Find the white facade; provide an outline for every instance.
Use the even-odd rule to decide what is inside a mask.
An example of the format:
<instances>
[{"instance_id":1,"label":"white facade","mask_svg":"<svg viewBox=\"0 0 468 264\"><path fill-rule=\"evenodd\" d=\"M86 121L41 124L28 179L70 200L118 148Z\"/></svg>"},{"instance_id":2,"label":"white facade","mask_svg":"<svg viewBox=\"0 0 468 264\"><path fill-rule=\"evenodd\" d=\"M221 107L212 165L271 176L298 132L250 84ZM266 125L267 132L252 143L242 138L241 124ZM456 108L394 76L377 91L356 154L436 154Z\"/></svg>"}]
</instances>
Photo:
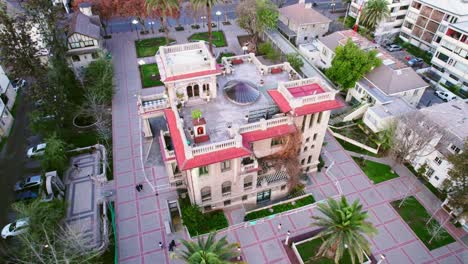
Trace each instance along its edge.
<instances>
[{"instance_id":1,"label":"white facade","mask_svg":"<svg viewBox=\"0 0 468 264\"><path fill-rule=\"evenodd\" d=\"M376 41L379 43L392 41L400 31L402 25L409 7L411 0L387 0L390 13L389 17L386 18L377 25L374 32ZM349 14L351 17L356 18L361 15L359 9L364 7L367 0L353 0L350 5ZM362 19L362 16L359 18Z\"/></svg>"},{"instance_id":2,"label":"white facade","mask_svg":"<svg viewBox=\"0 0 468 264\"><path fill-rule=\"evenodd\" d=\"M14 104L16 100L17 93L14 89L7 75L4 71L1 65L0 68L0 93L1 99L8 109L12 109Z\"/></svg>"},{"instance_id":3,"label":"white facade","mask_svg":"<svg viewBox=\"0 0 468 264\"><path fill-rule=\"evenodd\" d=\"M2 100L0 100L0 138L7 137L9 134L13 124L14 119L7 107L4 105Z\"/></svg>"}]
</instances>

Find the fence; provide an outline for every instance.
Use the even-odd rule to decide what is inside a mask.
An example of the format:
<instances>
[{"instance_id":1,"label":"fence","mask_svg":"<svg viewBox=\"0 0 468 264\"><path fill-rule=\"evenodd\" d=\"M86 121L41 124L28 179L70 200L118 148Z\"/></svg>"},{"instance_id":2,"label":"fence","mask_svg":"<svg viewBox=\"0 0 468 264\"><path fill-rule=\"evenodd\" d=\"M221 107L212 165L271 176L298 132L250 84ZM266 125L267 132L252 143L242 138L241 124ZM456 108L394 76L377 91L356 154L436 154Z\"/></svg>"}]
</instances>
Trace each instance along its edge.
<instances>
[{"instance_id":1,"label":"fence","mask_svg":"<svg viewBox=\"0 0 468 264\"><path fill-rule=\"evenodd\" d=\"M329 128L328 129L333 136L361 148L372 153L377 154L378 154L378 148L376 149L373 148L363 144L357 141L342 135L338 133L334 132Z\"/></svg>"}]
</instances>

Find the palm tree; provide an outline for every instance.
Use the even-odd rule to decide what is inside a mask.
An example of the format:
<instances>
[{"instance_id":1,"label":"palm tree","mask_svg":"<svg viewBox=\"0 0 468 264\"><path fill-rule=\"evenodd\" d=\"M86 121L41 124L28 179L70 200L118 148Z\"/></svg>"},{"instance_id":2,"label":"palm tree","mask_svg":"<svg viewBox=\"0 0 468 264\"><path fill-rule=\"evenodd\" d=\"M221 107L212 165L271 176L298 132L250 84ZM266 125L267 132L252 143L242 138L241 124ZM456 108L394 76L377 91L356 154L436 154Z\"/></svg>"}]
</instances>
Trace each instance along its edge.
<instances>
[{"instance_id":1,"label":"palm tree","mask_svg":"<svg viewBox=\"0 0 468 264\"><path fill-rule=\"evenodd\" d=\"M318 209L325 216L311 216L315 221L312 225L324 228L316 237L324 240L316 255L334 259L335 263L339 262L347 249L353 263L357 257L361 264L363 261L363 252L370 253L370 247L369 242L364 235L372 236L378 233L372 223L366 220L368 216L367 212L362 211L362 207L356 199L350 206L343 195L339 201L329 198L326 203L322 203L318 204Z\"/></svg>"},{"instance_id":2,"label":"palm tree","mask_svg":"<svg viewBox=\"0 0 468 264\"><path fill-rule=\"evenodd\" d=\"M212 16L211 11L214 6L218 1L219 0L190 0L192 4L193 4L195 8L201 8L206 7L208 30L208 35L209 49L212 54L213 54L212 35Z\"/></svg>"},{"instance_id":3,"label":"palm tree","mask_svg":"<svg viewBox=\"0 0 468 264\"><path fill-rule=\"evenodd\" d=\"M156 13L160 18L161 24L165 32L166 44L169 44L169 35L167 22L167 18L168 16L172 16L177 12L179 11L179 1L177 0L144 0L146 1L146 5L149 13Z\"/></svg>"},{"instance_id":4,"label":"palm tree","mask_svg":"<svg viewBox=\"0 0 468 264\"><path fill-rule=\"evenodd\" d=\"M232 263L231 260L235 259L238 255L237 250L234 249L238 246L235 244L229 244L225 236L216 242L216 233L210 233L206 239L206 240L198 236L197 242L184 240L181 243L185 246L185 250L178 252L177 256L183 260L187 263L192 264L217 264Z\"/></svg>"},{"instance_id":5,"label":"palm tree","mask_svg":"<svg viewBox=\"0 0 468 264\"><path fill-rule=\"evenodd\" d=\"M388 17L390 15L390 11L389 9L387 0L369 0L365 5L362 11L363 20L362 21L365 26L372 30L374 30L377 25L384 19Z\"/></svg>"}]
</instances>

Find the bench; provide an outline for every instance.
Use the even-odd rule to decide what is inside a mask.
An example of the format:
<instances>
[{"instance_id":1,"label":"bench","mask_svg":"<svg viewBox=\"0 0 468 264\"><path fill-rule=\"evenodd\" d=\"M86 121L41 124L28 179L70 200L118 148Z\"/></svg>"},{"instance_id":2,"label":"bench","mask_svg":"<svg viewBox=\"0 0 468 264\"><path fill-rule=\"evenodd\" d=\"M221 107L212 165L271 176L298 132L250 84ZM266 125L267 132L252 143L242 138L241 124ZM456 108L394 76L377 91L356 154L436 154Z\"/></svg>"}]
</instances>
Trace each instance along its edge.
<instances>
[{"instance_id":1,"label":"bench","mask_svg":"<svg viewBox=\"0 0 468 264\"><path fill-rule=\"evenodd\" d=\"M233 65L243 64L241 63L245 62L241 59L233 59L232 62Z\"/></svg>"},{"instance_id":2,"label":"bench","mask_svg":"<svg viewBox=\"0 0 468 264\"><path fill-rule=\"evenodd\" d=\"M283 69L281 68L275 68L271 69L271 74L273 74L282 73L283 71Z\"/></svg>"}]
</instances>

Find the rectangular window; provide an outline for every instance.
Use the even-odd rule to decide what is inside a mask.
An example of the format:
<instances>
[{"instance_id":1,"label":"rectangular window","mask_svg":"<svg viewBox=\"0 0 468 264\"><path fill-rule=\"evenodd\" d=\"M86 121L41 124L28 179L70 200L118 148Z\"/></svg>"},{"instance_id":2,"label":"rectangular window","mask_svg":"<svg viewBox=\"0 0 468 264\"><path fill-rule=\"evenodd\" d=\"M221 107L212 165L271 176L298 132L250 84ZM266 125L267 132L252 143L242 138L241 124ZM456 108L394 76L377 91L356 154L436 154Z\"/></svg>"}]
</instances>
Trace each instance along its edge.
<instances>
[{"instance_id":1,"label":"rectangular window","mask_svg":"<svg viewBox=\"0 0 468 264\"><path fill-rule=\"evenodd\" d=\"M202 203L203 202L210 201L211 199L211 192L209 189L203 192L201 192Z\"/></svg>"},{"instance_id":2,"label":"rectangular window","mask_svg":"<svg viewBox=\"0 0 468 264\"><path fill-rule=\"evenodd\" d=\"M285 190L286 189L286 185L282 185L281 187L281 191Z\"/></svg>"},{"instance_id":3,"label":"rectangular window","mask_svg":"<svg viewBox=\"0 0 468 264\"><path fill-rule=\"evenodd\" d=\"M208 174L208 166L202 166L204 167L199 167L199 176L206 175Z\"/></svg>"},{"instance_id":4,"label":"rectangular window","mask_svg":"<svg viewBox=\"0 0 468 264\"><path fill-rule=\"evenodd\" d=\"M322 119L323 112L319 112L318 115L317 124L320 124Z\"/></svg>"},{"instance_id":5,"label":"rectangular window","mask_svg":"<svg viewBox=\"0 0 468 264\"><path fill-rule=\"evenodd\" d=\"M306 117L308 116L303 116L302 127L301 126L301 131L304 132L306 121Z\"/></svg>"},{"instance_id":6,"label":"rectangular window","mask_svg":"<svg viewBox=\"0 0 468 264\"><path fill-rule=\"evenodd\" d=\"M224 206L229 206L231 204L231 200L228 200L224 201Z\"/></svg>"},{"instance_id":7,"label":"rectangular window","mask_svg":"<svg viewBox=\"0 0 468 264\"><path fill-rule=\"evenodd\" d=\"M438 181L439 181L439 177L435 176L434 175L434 179Z\"/></svg>"},{"instance_id":8,"label":"rectangular window","mask_svg":"<svg viewBox=\"0 0 468 264\"><path fill-rule=\"evenodd\" d=\"M435 163L439 165L442 163L442 159L441 159L438 157L437 156L434 160Z\"/></svg>"},{"instance_id":9,"label":"rectangular window","mask_svg":"<svg viewBox=\"0 0 468 264\"><path fill-rule=\"evenodd\" d=\"M80 61L80 57L77 55L72 55L72 60L75 62L79 62Z\"/></svg>"},{"instance_id":10,"label":"rectangular window","mask_svg":"<svg viewBox=\"0 0 468 264\"><path fill-rule=\"evenodd\" d=\"M226 196L231 194L231 185L226 185L228 186L223 186L222 189L222 195L225 196Z\"/></svg>"},{"instance_id":11,"label":"rectangular window","mask_svg":"<svg viewBox=\"0 0 468 264\"><path fill-rule=\"evenodd\" d=\"M308 149L307 145L305 148L304 146L303 152L306 152Z\"/></svg>"},{"instance_id":12,"label":"rectangular window","mask_svg":"<svg viewBox=\"0 0 468 264\"><path fill-rule=\"evenodd\" d=\"M456 154L460 153L460 148L459 148L455 145L452 144L450 148L453 152L458 153Z\"/></svg>"},{"instance_id":13,"label":"rectangular window","mask_svg":"<svg viewBox=\"0 0 468 264\"><path fill-rule=\"evenodd\" d=\"M429 167L426 173L426 176L429 177L431 177L433 175L434 171L434 169L430 168Z\"/></svg>"},{"instance_id":14,"label":"rectangular window","mask_svg":"<svg viewBox=\"0 0 468 264\"><path fill-rule=\"evenodd\" d=\"M248 196L247 195L243 195L245 196L242 196L242 200L244 201L247 200Z\"/></svg>"},{"instance_id":15,"label":"rectangular window","mask_svg":"<svg viewBox=\"0 0 468 264\"><path fill-rule=\"evenodd\" d=\"M311 128L313 124L313 121L315 114L309 115L310 117L309 124L309 128Z\"/></svg>"},{"instance_id":16,"label":"rectangular window","mask_svg":"<svg viewBox=\"0 0 468 264\"><path fill-rule=\"evenodd\" d=\"M305 41L309 38L307 37L308 36L304 37L304 41Z\"/></svg>"},{"instance_id":17,"label":"rectangular window","mask_svg":"<svg viewBox=\"0 0 468 264\"><path fill-rule=\"evenodd\" d=\"M302 159L301 161L301 165L304 165L305 163L305 159Z\"/></svg>"},{"instance_id":18,"label":"rectangular window","mask_svg":"<svg viewBox=\"0 0 468 264\"><path fill-rule=\"evenodd\" d=\"M71 50L72 49L80 48L81 47L79 42L72 42L74 43L70 43Z\"/></svg>"},{"instance_id":19,"label":"rectangular window","mask_svg":"<svg viewBox=\"0 0 468 264\"><path fill-rule=\"evenodd\" d=\"M211 205L207 205L209 206L205 206L204 209L206 211L210 211L212 209Z\"/></svg>"},{"instance_id":20,"label":"rectangular window","mask_svg":"<svg viewBox=\"0 0 468 264\"><path fill-rule=\"evenodd\" d=\"M229 160L221 162L221 171L223 172L227 171L231 169L231 162L232 161Z\"/></svg>"},{"instance_id":21,"label":"rectangular window","mask_svg":"<svg viewBox=\"0 0 468 264\"><path fill-rule=\"evenodd\" d=\"M315 141L317 139L318 133L315 133L313 136L313 141Z\"/></svg>"},{"instance_id":22,"label":"rectangular window","mask_svg":"<svg viewBox=\"0 0 468 264\"><path fill-rule=\"evenodd\" d=\"M277 138L274 138L271 140L271 144L272 148L274 146L280 145L284 142L281 141L283 141L281 137L275 137Z\"/></svg>"},{"instance_id":23,"label":"rectangular window","mask_svg":"<svg viewBox=\"0 0 468 264\"><path fill-rule=\"evenodd\" d=\"M252 180L251 176L248 180L244 180L244 190L247 190L251 188L252 186Z\"/></svg>"},{"instance_id":24,"label":"rectangular window","mask_svg":"<svg viewBox=\"0 0 468 264\"><path fill-rule=\"evenodd\" d=\"M447 62L449 58L448 56L444 54L439 52L439 55L438 53L437 58L445 62Z\"/></svg>"},{"instance_id":25,"label":"rectangular window","mask_svg":"<svg viewBox=\"0 0 468 264\"><path fill-rule=\"evenodd\" d=\"M311 155L309 156L308 157L307 163L310 163L311 161L312 156Z\"/></svg>"},{"instance_id":26,"label":"rectangular window","mask_svg":"<svg viewBox=\"0 0 468 264\"><path fill-rule=\"evenodd\" d=\"M307 137L305 142L308 143L310 139L310 137Z\"/></svg>"},{"instance_id":27,"label":"rectangular window","mask_svg":"<svg viewBox=\"0 0 468 264\"><path fill-rule=\"evenodd\" d=\"M91 54L93 59L98 59L99 57L99 56L98 52L94 52Z\"/></svg>"},{"instance_id":28,"label":"rectangular window","mask_svg":"<svg viewBox=\"0 0 468 264\"><path fill-rule=\"evenodd\" d=\"M94 45L94 41L92 40L88 40L90 41L85 41L84 43L85 47L95 46Z\"/></svg>"}]
</instances>

